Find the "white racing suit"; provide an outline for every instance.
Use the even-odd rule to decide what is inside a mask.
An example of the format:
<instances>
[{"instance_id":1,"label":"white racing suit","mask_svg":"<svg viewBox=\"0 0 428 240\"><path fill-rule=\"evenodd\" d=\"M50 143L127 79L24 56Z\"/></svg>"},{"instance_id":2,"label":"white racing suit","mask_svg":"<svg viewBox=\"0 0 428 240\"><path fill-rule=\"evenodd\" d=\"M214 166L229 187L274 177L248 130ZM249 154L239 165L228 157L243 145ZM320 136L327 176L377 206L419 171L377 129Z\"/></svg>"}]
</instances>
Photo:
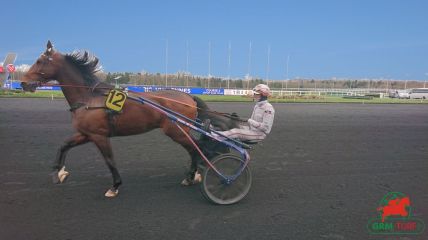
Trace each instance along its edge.
<instances>
[{"instance_id":1,"label":"white racing suit","mask_svg":"<svg viewBox=\"0 0 428 240\"><path fill-rule=\"evenodd\" d=\"M264 139L270 132L273 124L275 111L272 105L266 100L256 103L252 115L250 119L249 118L246 125L242 125L238 128L234 128L227 131L220 131L219 133L230 138L238 139L242 141L260 141Z\"/></svg>"}]
</instances>

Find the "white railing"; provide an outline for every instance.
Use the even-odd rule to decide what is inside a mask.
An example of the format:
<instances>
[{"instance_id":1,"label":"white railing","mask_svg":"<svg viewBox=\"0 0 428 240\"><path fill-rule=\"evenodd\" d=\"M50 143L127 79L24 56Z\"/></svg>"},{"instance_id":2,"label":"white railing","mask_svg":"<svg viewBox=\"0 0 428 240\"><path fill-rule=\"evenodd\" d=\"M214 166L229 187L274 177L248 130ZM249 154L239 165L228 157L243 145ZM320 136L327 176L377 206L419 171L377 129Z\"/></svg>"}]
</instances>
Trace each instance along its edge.
<instances>
[{"instance_id":1,"label":"white railing","mask_svg":"<svg viewBox=\"0 0 428 240\"><path fill-rule=\"evenodd\" d=\"M387 89L369 89L365 88L355 89L335 89L313 88L289 88L285 89L275 89L271 90L273 96L297 96L310 95L315 96L313 95L324 96L357 96L371 94L379 94L382 98L382 96L387 95L388 91ZM225 95L251 95L253 91L242 89L225 89L224 92Z\"/></svg>"}]
</instances>

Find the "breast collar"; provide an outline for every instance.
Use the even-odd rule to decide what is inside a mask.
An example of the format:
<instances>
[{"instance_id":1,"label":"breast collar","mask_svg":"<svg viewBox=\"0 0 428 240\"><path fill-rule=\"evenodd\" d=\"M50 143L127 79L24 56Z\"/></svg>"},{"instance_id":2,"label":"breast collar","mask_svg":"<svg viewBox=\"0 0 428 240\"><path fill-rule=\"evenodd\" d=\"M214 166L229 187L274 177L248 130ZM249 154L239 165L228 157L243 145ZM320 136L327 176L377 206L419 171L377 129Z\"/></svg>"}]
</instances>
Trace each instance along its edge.
<instances>
[{"instance_id":1,"label":"breast collar","mask_svg":"<svg viewBox=\"0 0 428 240\"><path fill-rule=\"evenodd\" d=\"M78 109L86 105L87 104L83 103L78 102L76 103L75 103L71 105L70 104L70 108L69 111L72 112L73 112Z\"/></svg>"},{"instance_id":2,"label":"breast collar","mask_svg":"<svg viewBox=\"0 0 428 240\"><path fill-rule=\"evenodd\" d=\"M82 103L79 102L72 104L70 107L69 111L72 112L73 112L82 107L86 106L85 109L87 110L104 109L108 109L104 106L89 106L85 103Z\"/></svg>"}]
</instances>

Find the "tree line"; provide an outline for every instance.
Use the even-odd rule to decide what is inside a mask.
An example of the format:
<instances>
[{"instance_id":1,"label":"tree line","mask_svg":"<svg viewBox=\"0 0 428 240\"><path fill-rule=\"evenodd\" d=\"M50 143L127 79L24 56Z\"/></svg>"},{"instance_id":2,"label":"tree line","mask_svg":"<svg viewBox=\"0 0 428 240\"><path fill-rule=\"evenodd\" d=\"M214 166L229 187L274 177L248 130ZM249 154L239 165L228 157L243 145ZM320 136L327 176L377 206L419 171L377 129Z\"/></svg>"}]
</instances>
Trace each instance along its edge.
<instances>
[{"instance_id":1,"label":"tree line","mask_svg":"<svg viewBox=\"0 0 428 240\"><path fill-rule=\"evenodd\" d=\"M258 84L262 83L269 85L272 89L299 88L314 88L329 89L360 88L395 89L418 88L424 87L424 82L412 80L401 80L357 79L353 80L347 79L303 79L275 80L267 81L259 78L251 79L229 79L216 77L196 76L184 73L169 74L167 75L159 73L137 73L137 74L127 72L123 73L102 73L101 79L109 83L116 84L116 80L118 84L143 85L174 86L196 87L209 88L226 88L251 89Z\"/></svg>"},{"instance_id":2,"label":"tree line","mask_svg":"<svg viewBox=\"0 0 428 240\"><path fill-rule=\"evenodd\" d=\"M259 78L251 79L229 79L217 77L197 76L182 72L171 74L151 73L145 72L141 73L123 72L97 72L96 75L101 80L112 84L141 85L174 86L196 87L207 88L224 88L251 89L259 83L267 84L274 89L286 89L291 88L295 89L302 88L340 89L349 88L367 88L390 89L397 89L420 88L424 87L425 83L420 81L408 80L364 79L357 79L353 80L347 79L307 79L273 80L267 81ZM21 71L17 71L10 75L12 80L21 80L25 72Z\"/></svg>"}]
</instances>

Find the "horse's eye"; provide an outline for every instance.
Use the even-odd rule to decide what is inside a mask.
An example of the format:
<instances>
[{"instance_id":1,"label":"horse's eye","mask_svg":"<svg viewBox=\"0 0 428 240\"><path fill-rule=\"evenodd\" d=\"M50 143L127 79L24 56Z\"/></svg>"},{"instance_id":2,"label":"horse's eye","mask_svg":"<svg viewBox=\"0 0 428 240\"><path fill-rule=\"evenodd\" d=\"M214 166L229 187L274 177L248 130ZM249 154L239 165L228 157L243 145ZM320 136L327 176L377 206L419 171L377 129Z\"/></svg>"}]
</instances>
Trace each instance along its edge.
<instances>
[{"instance_id":1,"label":"horse's eye","mask_svg":"<svg viewBox=\"0 0 428 240\"><path fill-rule=\"evenodd\" d=\"M41 64L42 61L39 59L36 61L36 64Z\"/></svg>"}]
</instances>

